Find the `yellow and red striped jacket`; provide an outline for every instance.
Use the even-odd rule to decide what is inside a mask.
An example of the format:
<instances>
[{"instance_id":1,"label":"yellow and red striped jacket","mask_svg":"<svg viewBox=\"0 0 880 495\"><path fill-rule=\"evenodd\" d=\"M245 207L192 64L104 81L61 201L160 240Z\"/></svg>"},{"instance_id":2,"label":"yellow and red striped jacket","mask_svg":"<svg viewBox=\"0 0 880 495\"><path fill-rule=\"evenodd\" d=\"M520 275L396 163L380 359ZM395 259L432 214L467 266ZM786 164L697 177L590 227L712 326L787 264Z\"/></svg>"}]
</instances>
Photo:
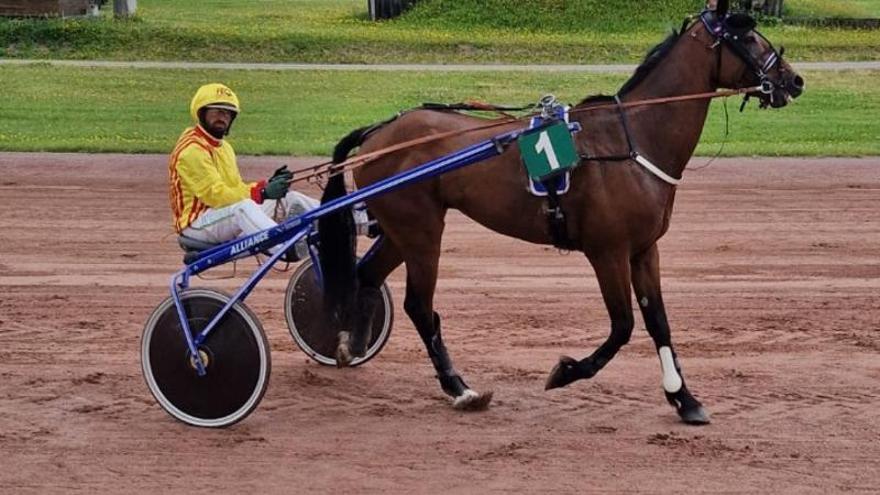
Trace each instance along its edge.
<instances>
[{"instance_id":1,"label":"yellow and red striped jacket","mask_svg":"<svg viewBox=\"0 0 880 495\"><path fill-rule=\"evenodd\" d=\"M232 146L224 140L216 140L198 125L186 129L181 135L171 155L169 163L170 199L174 220L174 228L179 233L189 226L196 218L209 208L221 208L249 198L262 203L261 190L264 182L246 183L242 180L236 162L236 157Z\"/></svg>"}]
</instances>

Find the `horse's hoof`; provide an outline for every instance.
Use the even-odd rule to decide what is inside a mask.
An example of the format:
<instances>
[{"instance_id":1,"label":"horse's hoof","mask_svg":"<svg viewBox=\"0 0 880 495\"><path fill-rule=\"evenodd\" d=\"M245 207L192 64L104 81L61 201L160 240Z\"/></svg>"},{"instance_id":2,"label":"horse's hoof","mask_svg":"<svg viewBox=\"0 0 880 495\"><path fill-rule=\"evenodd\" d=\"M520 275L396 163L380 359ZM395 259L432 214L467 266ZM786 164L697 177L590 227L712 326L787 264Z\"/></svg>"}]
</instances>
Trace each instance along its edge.
<instances>
[{"instance_id":1,"label":"horse's hoof","mask_svg":"<svg viewBox=\"0 0 880 495\"><path fill-rule=\"evenodd\" d=\"M337 349L336 358L336 364L337 368L344 368L349 367L354 358L349 353L342 349Z\"/></svg>"},{"instance_id":2,"label":"horse's hoof","mask_svg":"<svg viewBox=\"0 0 880 495\"><path fill-rule=\"evenodd\" d=\"M578 379L577 370L578 361L568 356L561 356L558 362L551 371L545 383L545 390L548 390L565 386Z\"/></svg>"},{"instance_id":3,"label":"horse's hoof","mask_svg":"<svg viewBox=\"0 0 880 495\"><path fill-rule=\"evenodd\" d=\"M453 404L453 409L464 411L478 411L487 409L493 397L493 392L478 393L470 389L466 389L462 394L454 399Z\"/></svg>"},{"instance_id":4,"label":"horse's hoof","mask_svg":"<svg viewBox=\"0 0 880 495\"><path fill-rule=\"evenodd\" d=\"M679 411L679 415L681 419L685 424L694 425L705 425L710 424L710 419L708 414L702 406L696 406L698 407L691 408L687 410Z\"/></svg>"},{"instance_id":5,"label":"horse's hoof","mask_svg":"<svg viewBox=\"0 0 880 495\"><path fill-rule=\"evenodd\" d=\"M348 342L349 353L355 358L361 358L366 355L368 348L368 343L372 338L371 332L367 332L369 335L359 336L356 333L351 335L350 339Z\"/></svg>"},{"instance_id":6,"label":"horse's hoof","mask_svg":"<svg viewBox=\"0 0 880 495\"><path fill-rule=\"evenodd\" d=\"M338 368L343 368L348 367L354 358L350 350L350 336L349 332L340 332L338 335L338 343L336 351L336 364Z\"/></svg>"}]
</instances>

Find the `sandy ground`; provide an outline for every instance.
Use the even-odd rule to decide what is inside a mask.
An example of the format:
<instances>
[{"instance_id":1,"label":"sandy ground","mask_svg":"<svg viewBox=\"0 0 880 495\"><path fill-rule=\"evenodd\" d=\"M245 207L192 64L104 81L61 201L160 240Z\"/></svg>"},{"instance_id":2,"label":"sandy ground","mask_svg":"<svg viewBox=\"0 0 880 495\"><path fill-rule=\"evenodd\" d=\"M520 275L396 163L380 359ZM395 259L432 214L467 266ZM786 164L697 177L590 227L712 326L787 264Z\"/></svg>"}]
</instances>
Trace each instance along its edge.
<instances>
[{"instance_id":1,"label":"sandy ground","mask_svg":"<svg viewBox=\"0 0 880 495\"><path fill-rule=\"evenodd\" d=\"M880 490L880 160L720 160L705 170L688 172L680 189L670 231L661 242L665 296L676 343L690 387L713 415L711 426L683 426L662 396L658 359L640 321L631 343L595 379L545 393L543 380L561 353L584 357L606 337L609 326L593 275L583 258L491 234L458 214L449 217L436 306L445 318L444 335L458 367L474 388L496 392L492 409L478 414L453 411L440 391L416 333L402 311L402 268L391 278L398 318L390 341L380 356L359 369L339 370L316 365L295 347L286 329L281 302L288 274L274 273L248 299L269 335L273 366L269 390L257 410L243 422L222 431L188 427L170 417L153 400L140 374L139 339L147 315L166 295L168 278L182 258L171 235L165 183L165 156L1 154L0 165L0 493L197 492L369 493L702 492L818 493ZM245 176L257 178L269 173L282 159L241 159ZM233 289L243 278L197 283L206 286Z\"/></svg>"}]
</instances>

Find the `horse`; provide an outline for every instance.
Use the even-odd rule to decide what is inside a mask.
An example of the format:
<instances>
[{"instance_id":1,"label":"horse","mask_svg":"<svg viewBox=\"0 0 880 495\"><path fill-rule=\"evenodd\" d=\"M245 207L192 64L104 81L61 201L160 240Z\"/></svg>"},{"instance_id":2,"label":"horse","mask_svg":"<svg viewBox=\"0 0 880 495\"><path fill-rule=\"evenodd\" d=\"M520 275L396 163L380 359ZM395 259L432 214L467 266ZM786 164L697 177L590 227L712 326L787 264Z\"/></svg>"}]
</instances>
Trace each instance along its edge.
<instances>
[{"instance_id":1,"label":"horse","mask_svg":"<svg viewBox=\"0 0 880 495\"><path fill-rule=\"evenodd\" d=\"M564 225L567 248L582 252L594 269L610 321L610 336L590 355L580 360L563 355L547 377L545 389L553 389L595 376L630 339L634 326L632 291L660 360L663 394L685 424L705 424L710 421L707 411L688 389L672 339L661 291L660 261L657 243L669 227L677 184L698 143L708 112L710 98L679 100L660 105L630 106L626 104L652 99L714 92L721 88L754 88L745 95L759 99L762 107L782 107L802 93L805 83L767 39L756 31L756 21L744 13L731 13L725 0L685 20L681 28L652 49L614 97L600 95L587 98L571 109L571 120L579 122L583 130L575 135L575 146L583 162L571 170L570 191L557 199L566 215ZM554 244L554 237L548 224L546 200L529 194L518 153L512 148L495 157L366 201L384 234L357 265L350 214L327 215L319 220L320 259L328 316L339 324L337 364L344 367L356 356L363 355L382 281L401 263L407 268L404 308L425 345L443 392L450 396L455 409L483 409L489 406L493 393L473 391L455 369L441 334L441 319L433 305L446 211L453 208L493 231L536 244ZM397 150L353 171L354 181L359 188L506 131L524 126L515 120L485 129L486 120L457 112L415 109L389 121L352 131L335 146L332 163L340 164L357 146L359 156L417 138L463 129L475 130ZM321 201L326 202L346 194L345 178L339 173L330 178Z\"/></svg>"}]
</instances>

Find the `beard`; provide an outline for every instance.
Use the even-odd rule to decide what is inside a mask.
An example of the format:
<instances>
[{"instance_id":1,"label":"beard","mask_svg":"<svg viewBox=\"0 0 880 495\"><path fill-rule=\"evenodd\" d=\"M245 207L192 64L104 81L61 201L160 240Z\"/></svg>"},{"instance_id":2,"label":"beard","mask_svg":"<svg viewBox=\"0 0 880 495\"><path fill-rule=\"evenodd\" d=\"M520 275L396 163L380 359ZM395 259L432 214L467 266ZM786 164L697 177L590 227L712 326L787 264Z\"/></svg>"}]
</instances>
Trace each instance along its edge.
<instances>
[{"instance_id":1,"label":"beard","mask_svg":"<svg viewBox=\"0 0 880 495\"><path fill-rule=\"evenodd\" d=\"M221 122L216 122L212 124L208 124L204 126L206 131L213 137L217 139L223 139L224 136L228 134L229 128L225 123Z\"/></svg>"},{"instance_id":2,"label":"beard","mask_svg":"<svg viewBox=\"0 0 880 495\"><path fill-rule=\"evenodd\" d=\"M211 136L218 140L222 140L228 134L231 127L234 115L228 124L224 123L222 120L216 119L209 123L205 118L205 109L200 109L198 113L198 121L200 126Z\"/></svg>"}]
</instances>

